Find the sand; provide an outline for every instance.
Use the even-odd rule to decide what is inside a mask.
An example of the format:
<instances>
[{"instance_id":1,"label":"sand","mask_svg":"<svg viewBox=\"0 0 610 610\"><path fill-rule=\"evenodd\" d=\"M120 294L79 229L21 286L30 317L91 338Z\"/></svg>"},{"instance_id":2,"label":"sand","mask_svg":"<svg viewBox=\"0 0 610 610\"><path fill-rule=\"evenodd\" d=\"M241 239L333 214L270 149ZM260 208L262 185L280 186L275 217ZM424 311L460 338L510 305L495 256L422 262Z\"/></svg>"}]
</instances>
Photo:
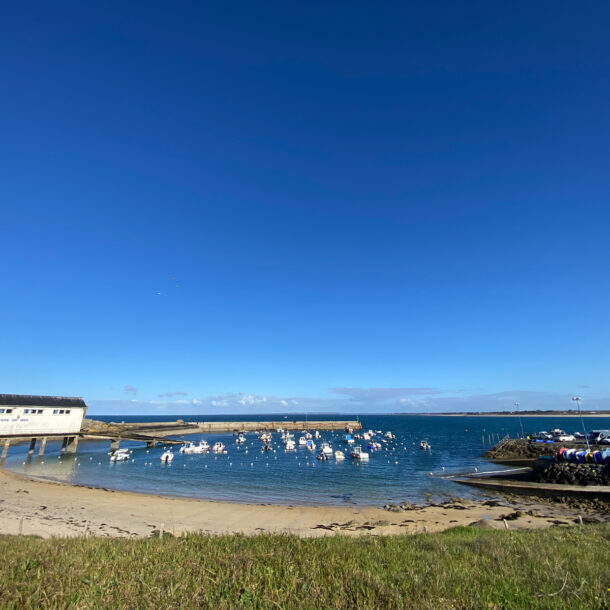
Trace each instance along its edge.
<instances>
[{"instance_id":1,"label":"sand","mask_svg":"<svg viewBox=\"0 0 610 610\"><path fill-rule=\"evenodd\" d=\"M566 507L537 504L526 500L501 500L487 501L453 500L443 505L431 505L401 512L391 512L379 507L347 506L287 506L263 504L245 504L167 497L101 489L37 480L0 470L0 533L66 537L90 535L108 537L146 537L162 527L164 532L181 535L187 532L202 532L210 534L243 533L249 535L264 533L288 533L304 537L330 535L338 532L350 535L410 534L424 531L435 532L459 525L468 525L478 522L478 527L505 528L502 516L522 510L523 516L506 522L508 528L534 528L574 524L576 515Z\"/></svg>"}]
</instances>

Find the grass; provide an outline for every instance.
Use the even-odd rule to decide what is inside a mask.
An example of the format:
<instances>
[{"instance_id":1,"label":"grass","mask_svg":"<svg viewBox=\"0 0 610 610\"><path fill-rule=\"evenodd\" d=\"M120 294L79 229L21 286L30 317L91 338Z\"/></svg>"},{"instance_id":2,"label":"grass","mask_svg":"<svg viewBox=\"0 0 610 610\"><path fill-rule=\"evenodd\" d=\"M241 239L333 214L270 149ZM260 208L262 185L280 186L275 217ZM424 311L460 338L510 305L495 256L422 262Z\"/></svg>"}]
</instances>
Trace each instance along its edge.
<instances>
[{"instance_id":1,"label":"grass","mask_svg":"<svg viewBox=\"0 0 610 610\"><path fill-rule=\"evenodd\" d=\"M0 536L0 606L6 608L72 607L157 608L199 607L234 608L607 608L610 601L610 524L530 531L484 531L460 527L443 533L406 536L349 538L340 535L314 539L264 535L255 537L195 535L134 540L89 538L43 540L35 537Z\"/></svg>"}]
</instances>

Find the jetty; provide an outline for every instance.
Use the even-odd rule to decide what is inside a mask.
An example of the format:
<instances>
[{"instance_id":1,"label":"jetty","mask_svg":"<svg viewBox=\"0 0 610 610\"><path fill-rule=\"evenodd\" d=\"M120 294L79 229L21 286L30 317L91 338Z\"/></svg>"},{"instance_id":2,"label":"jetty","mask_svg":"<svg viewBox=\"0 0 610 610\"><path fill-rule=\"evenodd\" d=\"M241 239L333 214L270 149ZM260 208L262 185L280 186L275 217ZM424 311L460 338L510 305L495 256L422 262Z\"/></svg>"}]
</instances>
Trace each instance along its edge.
<instances>
[{"instance_id":1,"label":"jetty","mask_svg":"<svg viewBox=\"0 0 610 610\"><path fill-rule=\"evenodd\" d=\"M343 420L330 420L326 421L322 420L307 420L303 421L291 420L276 420L274 421L248 421L200 422L197 423L200 432L209 433L237 432L274 431L279 429L288 430L345 430L349 428L353 430L360 430L362 427L359 421Z\"/></svg>"}]
</instances>

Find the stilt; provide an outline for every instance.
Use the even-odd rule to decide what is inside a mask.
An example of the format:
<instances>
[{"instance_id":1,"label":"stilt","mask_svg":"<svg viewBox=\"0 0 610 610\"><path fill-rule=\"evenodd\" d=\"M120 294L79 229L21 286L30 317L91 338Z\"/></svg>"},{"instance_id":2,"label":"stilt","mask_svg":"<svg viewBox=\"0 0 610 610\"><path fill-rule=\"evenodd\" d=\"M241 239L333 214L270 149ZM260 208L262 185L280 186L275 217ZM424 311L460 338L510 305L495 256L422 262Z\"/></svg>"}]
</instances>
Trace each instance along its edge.
<instances>
[{"instance_id":1,"label":"stilt","mask_svg":"<svg viewBox=\"0 0 610 610\"><path fill-rule=\"evenodd\" d=\"M43 457L46 446L47 441L47 437L43 437L41 440L38 455Z\"/></svg>"},{"instance_id":2,"label":"stilt","mask_svg":"<svg viewBox=\"0 0 610 610\"><path fill-rule=\"evenodd\" d=\"M32 456L34 452L36 443L36 439L35 437L31 439L28 454L28 456Z\"/></svg>"},{"instance_id":3,"label":"stilt","mask_svg":"<svg viewBox=\"0 0 610 610\"><path fill-rule=\"evenodd\" d=\"M0 458L1 462L2 461L3 463L6 458L10 444L10 439L5 439L3 446L2 454Z\"/></svg>"},{"instance_id":4,"label":"stilt","mask_svg":"<svg viewBox=\"0 0 610 610\"><path fill-rule=\"evenodd\" d=\"M63 437L62 445L60 451L60 453L65 453L67 447L68 441L68 437Z\"/></svg>"},{"instance_id":5,"label":"stilt","mask_svg":"<svg viewBox=\"0 0 610 610\"><path fill-rule=\"evenodd\" d=\"M76 452L79 441L79 436L72 436L74 437L70 437L67 445L66 452L70 454L75 454Z\"/></svg>"},{"instance_id":6,"label":"stilt","mask_svg":"<svg viewBox=\"0 0 610 610\"><path fill-rule=\"evenodd\" d=\"M119 449L120 441L119 437L111 441L110 449L111 451L115 451Z\"/></svg>"}]
</instances>

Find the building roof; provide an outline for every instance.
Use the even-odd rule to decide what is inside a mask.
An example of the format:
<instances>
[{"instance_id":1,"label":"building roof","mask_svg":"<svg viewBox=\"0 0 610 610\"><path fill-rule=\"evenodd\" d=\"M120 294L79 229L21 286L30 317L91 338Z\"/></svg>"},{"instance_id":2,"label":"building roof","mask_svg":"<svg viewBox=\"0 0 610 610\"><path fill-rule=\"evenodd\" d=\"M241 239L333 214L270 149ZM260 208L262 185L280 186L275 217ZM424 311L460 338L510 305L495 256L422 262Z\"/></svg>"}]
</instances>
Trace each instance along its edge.
<instances>
[{"instance_id":1,"label":"building roof","mask_svg":"<svg viewBox=\"0 0 610 610\"><path fill-rule=\"evenodd\" d=\"M0 394L0 405L9 406L36 406L59 407L86 408L86 405L83 399L79 397L40 396L30 395Z\"/></svg>"}]
</instances>

